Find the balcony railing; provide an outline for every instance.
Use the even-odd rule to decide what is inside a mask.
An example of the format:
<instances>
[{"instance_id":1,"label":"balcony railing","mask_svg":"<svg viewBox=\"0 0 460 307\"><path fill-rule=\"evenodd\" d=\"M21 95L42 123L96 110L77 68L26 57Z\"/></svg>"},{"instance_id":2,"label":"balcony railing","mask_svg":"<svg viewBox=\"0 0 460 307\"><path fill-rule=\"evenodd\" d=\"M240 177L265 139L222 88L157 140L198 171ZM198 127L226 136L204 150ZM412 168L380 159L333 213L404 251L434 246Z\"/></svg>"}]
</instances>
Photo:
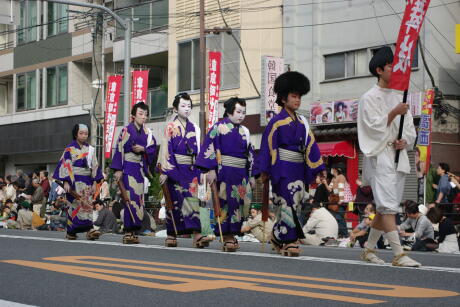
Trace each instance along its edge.
<instances>
[{"instance_id":1,"label":"balcony railing","mask_svg":"<svg viewBox=\"0 0 460 307\"><path fill-rule=\"evenodd\" d=\"M167 96L167 92L158 87L158 89L148 90L147 102L149 106L150 113L149 120L155 120L163 119L166 117L168 110ZM118 125L122 125L124 120L124 98L122 93L119 99L119 103L117 121Z\"/></svg>"},{"instance_id":2,"label":"balcony railing","mask_svg":"<svg viewBox=\"0 0 460 307\"><path fill-rule=\"evenodd\" d=\"M133 31L134 35L138 33L149 32L162 28L168 25L168 1L159 1L134 6L124 9L116 10L116 13L123 18L133 18ZM123 39L124 35L124 30L117 26L116 31L116 39Z\"/></svg>"}]
</instances>

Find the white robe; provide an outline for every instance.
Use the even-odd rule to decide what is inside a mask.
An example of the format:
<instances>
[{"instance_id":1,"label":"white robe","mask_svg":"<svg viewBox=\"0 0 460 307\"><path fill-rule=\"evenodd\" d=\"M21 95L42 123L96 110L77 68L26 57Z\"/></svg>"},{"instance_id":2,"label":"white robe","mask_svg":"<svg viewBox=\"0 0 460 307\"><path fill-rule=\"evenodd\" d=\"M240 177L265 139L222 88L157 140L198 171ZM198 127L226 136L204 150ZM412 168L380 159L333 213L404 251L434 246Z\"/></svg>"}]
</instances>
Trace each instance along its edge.
<instances>
[{"instance_id":1,"label":"white robe","mask_svg":"<svg viewBox=\"0 0 460 307\"><path fill-rule=\"evenodd\" d=\"M385 214L394 214L400 212L400 205L404 188L405 175L410 173L411 168L407 152L413 148L416 137L416 132L411 114L408 111L405 117L404 126L402 139L407 141L407 149L402 150L400 152L399 162L396 169L395 158L396 149L388 143L392 143L397 139L400 121L400 115L396 116L389 126L387 126L388 114L398 103L402 102L402 96L389 89L382 88L375 84L371 89L362 96L359 102L357 127L358 125L358 137L360 148L365 157L363 163L363 182L370 185L372 189L378 212Z\"/></svg>"}]
</instances>

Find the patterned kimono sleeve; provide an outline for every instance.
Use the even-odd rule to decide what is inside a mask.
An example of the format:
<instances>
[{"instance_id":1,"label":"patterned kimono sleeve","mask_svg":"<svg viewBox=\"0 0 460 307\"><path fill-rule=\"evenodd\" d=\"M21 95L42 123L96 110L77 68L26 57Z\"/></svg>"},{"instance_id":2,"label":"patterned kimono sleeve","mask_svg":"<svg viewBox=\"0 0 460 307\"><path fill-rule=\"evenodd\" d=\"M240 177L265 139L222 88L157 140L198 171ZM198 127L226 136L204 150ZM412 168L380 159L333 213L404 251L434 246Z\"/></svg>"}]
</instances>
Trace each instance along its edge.
<instances>
[{"instance_id":1,"label":"patterned kimono sleeve","mask_svg":"<svg viewBox=\"0 0 460 307\"><path fill-rule=\"evenodd\" d=\"M258 176L262 173L271 174L272 165L274 165L274 162L272 164L272 153L276 162L277 144L277 133L276 129L273 124L274 120L272 119L265 129L262 137L260 150L256 160L255 166L252 173L253 176Z\"/></svg>"},{"instance_id":2,"label":"patterned kimono sleeve","mask_svg":"<svg viewBox=\"0 0 460 307\"><path fill-rule=\"evenodd\" d=\"M255 150L253 144L250 143L249 145L248 152L248 162L249 170L248 168L249 176L249 177L253 177L254 176L255 168Z\"/></svg>"},{"instance_id":3,"label":"patterned kimono sleeve","mask_svg":"<svg viewBox=\"0 0 460 307\"><path fill-rule=\"evenodd\" d=\"M127 128L125 126L120 133L115 150L115 153L112 159L112 162L110 166L113 170L119 171L123 170L124 152L124 144L126 144L129 139L129 135L127 131Z\"/></svg>"},{"instance_id":4,"label":"patterned kimono sleeve","mask_svg":"<svg viewBox=\"0 0 460 307\"><path fill-rule=\"evenodd\" d=\"M309 134L307 140L307 147L305 155L305 160L307 164L306 173L306 184L310 184L315 178L317 174L321 171L325 169L325 166L322 159L318 144L316 142L313 133L309 129Z\"/></svg>"},{"instance_id":5,"label":"patterned kimono sleeve","mask_svg":"<svg viewBox=\"0 0 460 307\"><path fill-rule=\"evenodd\" d=\"M93 180L93 182L100 182L103 178L102 170L98 163L96 155L93 155L91 165L91 176Z\"/></svg>"},{"instance_id":6,"label":"patterned kimono sleeve","mask_svg":"<svg viewBox=\"0 0 460 307\"><path fill-rule=\"evenodd\" d=\"M71 154L70 147L67 147L64 151L63 155L59 161L57 166L54 172L53 177L55 179L64 182L68 182L72 186L75 180L72 163L72 159Z\"/></svg>"},{"instance_id":7,"label":"patterned kimono sleeve","mask_svg":"<svg viewBox=\"0 0 460 307\"><path fill-rule=\"evenodd\" d=\"M207 171L212 169L216 170L218 166L218 140L219 135L218 128L219 123L217 123L211 129L206 136L200 151L197 157L195 164L197 167L203 169Z\"/></svg>"},{"instance_id":8,"label":"patterned kimono sleeve","mask_svg":"<svg viewBox=\"0 0 460 307\"><path fill-rule=\"evenodd\" d=\"M175 158L172 146L172 138L173 138L172 134L173 124L171 123L166 126L165 130L165 134L162 140L158 160L161 167L161 172L169 177L173 182L178 182L180 177L177 166L177 162Z\"/></svg>"}]
</instances>

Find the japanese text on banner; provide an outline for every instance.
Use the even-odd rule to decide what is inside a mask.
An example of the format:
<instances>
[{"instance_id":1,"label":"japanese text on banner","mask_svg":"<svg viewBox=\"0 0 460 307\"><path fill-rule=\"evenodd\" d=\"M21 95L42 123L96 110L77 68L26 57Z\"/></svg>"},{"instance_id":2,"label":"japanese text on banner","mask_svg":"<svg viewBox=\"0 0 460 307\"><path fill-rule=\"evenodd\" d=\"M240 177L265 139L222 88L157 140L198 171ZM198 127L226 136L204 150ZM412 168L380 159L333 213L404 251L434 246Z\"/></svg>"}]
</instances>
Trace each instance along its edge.
<instances>
[{"instance_id":1,"label":"japanese text on banner","mask_svg":"<svg viewBox=\"0 0 460 307\"><path fill-rule=\"evenodd\" d=\"M117 119L119 97L120 95L120 90L122 75L117 75L115 76L109 76L107 83L106 109L105 117L104 136L104 149L106 158L110 158L112 146L115 130Z\"/></svg>"},{"instance_id":2,"label":"japanese text on banner","mask_svg":"<svg viewBox=\"0 0 460 307\"><path fill-rule=\"evenodd\" d=\"M425 166L428 166L430 162L431 148L431 139L432 123L431 119L432 111L432 106L434 98L434 89L428 89L425 93L424 101L423 102L419 128L418 129L418 137L417 146L419 153L420 162L424 163L422 168L422 166L419 167L422 173L425 174L426 172Z\"/></svg>"},{"instance_id":3,"label":"japanese text on banner","mask_svg":"<svg viewBox=\"0 0 460 307\"><path fill-rule=\"evenodd\" d=\"M413 53L417 44L418 36L430 2L430 0L409 0L407 3L403 19L402 20L398 37L393 64L393 69L390 84L390 88L397 90L403 91L408 89L409 85L412 62L413 57Z\"/></svg>"},{"instance_id":4,"label":"japanese text on banner","mask_svg":"<svg viewBox=\"0 0 460 307\"><path fill-rule=\"evenodd\" d=\"M264 118L261 119L261 122L268 123L273 116L279 112L278 104L277 106L276 101L277 96L274 91L274 84L277 77L284 72L284 60L283 58L268 56L262 56L262 90L261 92L262 96L261 98L262 106L264 109L262 113Z\"/></svg>"},{"instance_id":5,"label":"japanese text on banner","mask_svg":"<svg viewBox=\"0 0 460 307\"><path fill-rule=\"evenodd\" d=\"M209 91L208 112L207 131L218 121L219 114L218 113L218 105L220 89L220 74L221 56L221 52L209 52Z\"/></svg>"},{"instance_id":6,"label":"japanese text on banner","mask_svg":"<svg viewBox=\"0 0 460 307\"><path fill-rule=\"evenodd\" d=\"M147 103L148 79L149 75L149 71L148 70L145 70L141 71L133 71L132 74L132 102L131 106L132 106L137 103L142 101L146 103Z\"/></svg>"}]
</instances>

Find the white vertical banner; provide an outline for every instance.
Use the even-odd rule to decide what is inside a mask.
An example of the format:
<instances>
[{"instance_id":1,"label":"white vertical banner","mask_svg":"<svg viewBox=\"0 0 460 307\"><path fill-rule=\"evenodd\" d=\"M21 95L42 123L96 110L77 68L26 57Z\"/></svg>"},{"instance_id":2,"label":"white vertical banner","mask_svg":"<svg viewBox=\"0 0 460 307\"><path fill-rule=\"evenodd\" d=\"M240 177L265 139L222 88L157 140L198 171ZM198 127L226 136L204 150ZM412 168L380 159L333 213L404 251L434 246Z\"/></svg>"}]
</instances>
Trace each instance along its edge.
<instances>
[{"instance_id":1,"label":"white vertical banner","mask_svg":"<svg viewBox=\"0 0 460 307\"><path fill-rule=\"evenodd\" d=\"M280 57L266 56L262 56L261 63L261 117L260 121L262 126L266 126L272 117L279 112L279 108L276 102L276 95L274 91L274 84L277 77L284 72L284 59Z\"/></svg>"}]
</instances>

